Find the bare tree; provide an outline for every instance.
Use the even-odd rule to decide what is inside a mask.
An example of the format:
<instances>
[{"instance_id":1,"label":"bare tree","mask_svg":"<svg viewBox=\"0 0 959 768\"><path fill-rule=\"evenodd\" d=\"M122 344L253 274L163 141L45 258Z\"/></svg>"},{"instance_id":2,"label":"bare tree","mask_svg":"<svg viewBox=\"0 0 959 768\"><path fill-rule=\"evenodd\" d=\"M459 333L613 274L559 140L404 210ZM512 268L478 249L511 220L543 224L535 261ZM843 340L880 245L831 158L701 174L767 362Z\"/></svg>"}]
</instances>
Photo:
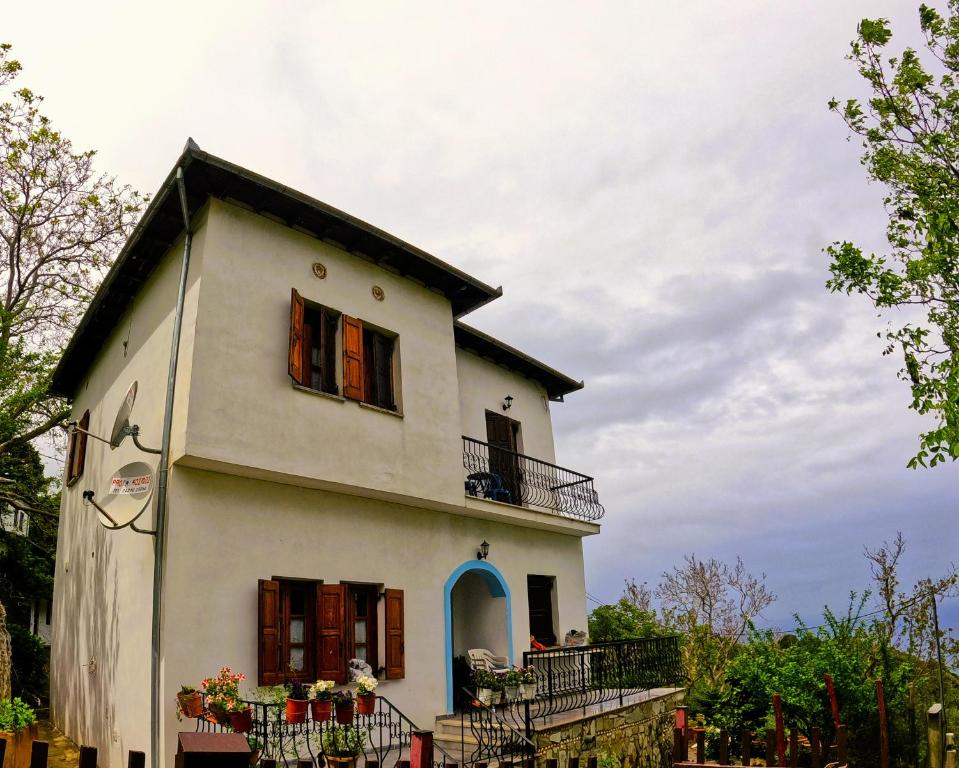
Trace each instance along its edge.
<instances>
[{"instance_id":1,"label":"bare tree","mask_svg":"<svg viewBox=\"0 0 959 768\"><path fill-rule=\"evenodd\" d=\"M653 595L646 582L637 583L635 579L627 579L625 582L623 597L629 603L645 613L654 614L655 612L652 603Z\"/></svg>"}]
</instances>

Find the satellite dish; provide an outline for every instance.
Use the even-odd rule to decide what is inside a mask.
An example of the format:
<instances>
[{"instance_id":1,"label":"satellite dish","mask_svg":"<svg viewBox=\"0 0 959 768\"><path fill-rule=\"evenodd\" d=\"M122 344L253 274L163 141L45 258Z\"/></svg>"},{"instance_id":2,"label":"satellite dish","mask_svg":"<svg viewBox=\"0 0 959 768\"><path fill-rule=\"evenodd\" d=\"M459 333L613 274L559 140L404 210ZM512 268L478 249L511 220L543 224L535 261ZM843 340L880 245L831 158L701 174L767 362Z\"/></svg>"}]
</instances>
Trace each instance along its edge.
<instances>
[{"instance_id":1,"label":"satellite dish","mask_svg":"<svg viewBox=\"0 0 959 768\"><path fill-rule=\"evenodd\" d=\"M135 380L130 386L122 403L117 413L111 435L110 441L111 449L118 447L129 433L128 429L130 426L129 420L137 393L137 381Z\"/></svg>"},{"instance_id":2,"label":"satellite dish","mask_svg":"<svg viewBox=\"0 0 959 768\"><path fill-rule=\"evenodd\" d=\"M139 461L126 464L113 473L107 493L99 501L98 509L101 523L108 528L124 527L132 523L149 507L155 484L154 470L147 464Z\"/></svg>"}]
</instances>

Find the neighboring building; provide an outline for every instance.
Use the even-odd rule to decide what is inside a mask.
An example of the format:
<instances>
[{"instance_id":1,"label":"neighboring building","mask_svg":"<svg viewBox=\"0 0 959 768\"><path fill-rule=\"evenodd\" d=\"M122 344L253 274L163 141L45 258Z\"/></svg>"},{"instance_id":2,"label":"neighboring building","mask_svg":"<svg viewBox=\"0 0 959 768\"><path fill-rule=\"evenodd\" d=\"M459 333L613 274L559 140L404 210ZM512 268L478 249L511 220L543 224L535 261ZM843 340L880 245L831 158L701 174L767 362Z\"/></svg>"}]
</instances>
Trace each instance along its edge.
<instances>
[{"instance_id":1,"label":"neighboring building","mask_svg":"<svg viewBox=\"0 0 959 768\"><path fill-rule=\"evenodd\" d=\"M52 601L45 597L26 598L15 600L13 605L8 606L8 621L14 623L18 616L21 620L26 617L28 630L45 645L49 647L52 637ZM29 539L30 531L30 516L26 511L5 506L0 511L0 530ZM5 545L0 541L0 556L5 552Z\"/></svg>"},{"instance_id":2,"label":"neighboring building","mask_svg":"<svg viewBox=\"0 0 959 768\"><path fill-rule=\"evenodd\" d=\"M0 510L0 530L23 536L25 537L29 535L29 529L30 519L27 512L7 506L3 506Z\"/></svg>"},{"instance_id":3,"label":"neighboring building","mask_svg":"<svg viewBox=\"0 0 959 768\"><path fill-rule=\"evenodd\" d=\"M379 690L415 722L425 726L453 707L453 660L469 648L484 647L519 661L532 633L547 644L587 625L582 538L599 532L600 507L590 478L555 466L550 407L583 385L457 319L502 293L397 238L293 190L200 151L191 141L181 157L194 233L173 417L162 627L163 766L171 763L178 729L173 703L176 691L228 665L264 685L290 678L346 680L348 659L364 658L384 681ZM127 462L155 460L127 441L115 449L97 440L74 439L63 489L56 571L51 686L52 718L74 740L100 747L103 764L119 765L126 749L149 750L152 536L106 531L81 496L88 489L104 500L112 473ZM172 171L92 302L54 375L54 391L73 400L73 417L96 435L108 435L131 381L139 382L133 416L143 444L159 444L176 293L184 236ZM483 541L489 557L476 558Z\"/></svg>"}]
</instances>

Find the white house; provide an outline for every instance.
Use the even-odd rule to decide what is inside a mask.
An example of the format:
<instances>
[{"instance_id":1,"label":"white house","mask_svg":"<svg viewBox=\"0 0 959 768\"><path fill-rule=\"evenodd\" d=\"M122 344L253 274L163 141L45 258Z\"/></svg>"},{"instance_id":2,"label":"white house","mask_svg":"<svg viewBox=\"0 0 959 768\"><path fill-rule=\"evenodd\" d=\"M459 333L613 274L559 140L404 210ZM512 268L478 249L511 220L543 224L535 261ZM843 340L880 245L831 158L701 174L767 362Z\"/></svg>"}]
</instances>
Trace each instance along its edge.
<instances>
[{"instance_id":1,"label":"white house","mask_svg":"<svg viewBox=\"0 0 959 768\"><path fill-rule=\"evenodd\" d=\"M173 410L161 623L162 765L170 764L176 743L175 692L228 665L247 674L252 684L324 678L346 681L348 659L365 658L383 680L379 691L424 727L453 707L453 658L480 646L519 661L532 633L547 643L587 624L582 539L598 532L602 510L589 477L555 466L550 409L583 384L461 322L461 317L499 296L501 292L381 230L295 191L204 152L190 141L99 290L55 372L54 390L72 400L73 418L92 434L108 437L131 383L138 383L132 418L144 446L159 443L184 235L174 169L183 169L193 235ZM117 448L78 433L73 442L64 481L55 584L51 685L52 718L72 739L99 747L101 764L119 765L128 749L149 750L153 537L128 529L108 532L83 494L106 500L114 471L132 461L157 462L127 439ZM150 510L138 523L150 529Z\"/></svg>"}]
</instances>

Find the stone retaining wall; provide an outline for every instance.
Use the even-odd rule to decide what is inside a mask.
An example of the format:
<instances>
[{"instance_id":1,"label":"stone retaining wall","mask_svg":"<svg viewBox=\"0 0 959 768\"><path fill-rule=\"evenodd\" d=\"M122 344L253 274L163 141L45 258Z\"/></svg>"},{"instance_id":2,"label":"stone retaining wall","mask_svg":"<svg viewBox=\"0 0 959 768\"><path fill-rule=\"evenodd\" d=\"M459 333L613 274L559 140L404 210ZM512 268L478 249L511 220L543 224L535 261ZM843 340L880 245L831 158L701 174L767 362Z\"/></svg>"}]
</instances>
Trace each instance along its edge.
<instances>
[{"instance_id":1,"label":"stone retaining wall","mask_svg":"<svg viewBox=\"0 0 959 768\"><path fill-rule=\"evenodd\" d=\"M671 766L671 756L675 708L683 702L684 690L678 690L648 700L591 716L563 725L537 731L534 735L537 766L551 758L558 759L558 768L567 768L570 757L579 757L581 768L586 767L589 756L599 757L599 765L603 768L604 756L616 758L621 768L662 768Z\"/></svg>"}]
</instances>

